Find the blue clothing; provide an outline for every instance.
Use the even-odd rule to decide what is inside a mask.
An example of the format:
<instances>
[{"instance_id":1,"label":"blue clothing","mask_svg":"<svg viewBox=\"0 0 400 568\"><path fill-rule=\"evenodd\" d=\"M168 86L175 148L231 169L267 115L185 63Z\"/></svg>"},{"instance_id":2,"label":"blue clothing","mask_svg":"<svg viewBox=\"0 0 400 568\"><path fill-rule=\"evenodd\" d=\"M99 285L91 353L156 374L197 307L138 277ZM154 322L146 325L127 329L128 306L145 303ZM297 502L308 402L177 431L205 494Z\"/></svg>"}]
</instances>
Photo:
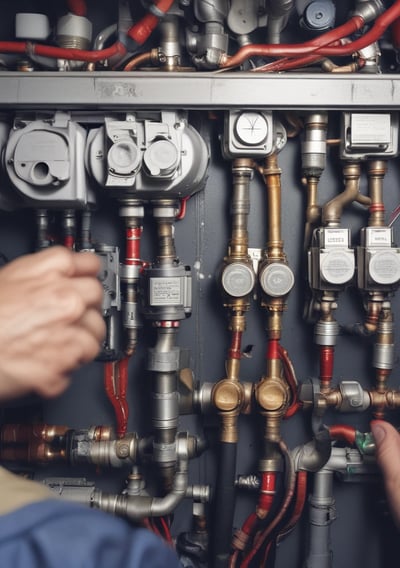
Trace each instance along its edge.
<instances>
[{"instance_id":1,"label":"blue clothing","mask_svg":"<svg viewBox=\"0 0 400 568\"><path fill-rule=\"evenodd\" d=\"M179 568L180 564L174 551L153 534L145 529L131 527L124 521L97 510L92 510L76 504L54 499L29 504L0 517L0 568Z\"/></svg>"}]
</instances>

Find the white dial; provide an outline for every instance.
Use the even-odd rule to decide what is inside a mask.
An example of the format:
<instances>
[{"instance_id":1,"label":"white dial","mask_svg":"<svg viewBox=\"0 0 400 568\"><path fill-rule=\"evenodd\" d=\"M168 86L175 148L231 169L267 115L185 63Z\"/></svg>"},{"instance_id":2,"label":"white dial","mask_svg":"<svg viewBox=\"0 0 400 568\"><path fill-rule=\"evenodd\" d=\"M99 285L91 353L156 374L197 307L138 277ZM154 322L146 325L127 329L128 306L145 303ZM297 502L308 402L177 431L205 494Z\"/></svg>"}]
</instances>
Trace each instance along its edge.
<instances>
[{"instance_id":1,"label":"white dial","mask_svg":"<svg viewBox=\"0 0 400 568\"><path fill-rule=\"evenodd\" d=\"M243 112L238 117L235 124L235 132L241 143L250 146L258 145L264 142L268 133L268 125L264 116L257 112Z\"/></svg>"}]
</instances>

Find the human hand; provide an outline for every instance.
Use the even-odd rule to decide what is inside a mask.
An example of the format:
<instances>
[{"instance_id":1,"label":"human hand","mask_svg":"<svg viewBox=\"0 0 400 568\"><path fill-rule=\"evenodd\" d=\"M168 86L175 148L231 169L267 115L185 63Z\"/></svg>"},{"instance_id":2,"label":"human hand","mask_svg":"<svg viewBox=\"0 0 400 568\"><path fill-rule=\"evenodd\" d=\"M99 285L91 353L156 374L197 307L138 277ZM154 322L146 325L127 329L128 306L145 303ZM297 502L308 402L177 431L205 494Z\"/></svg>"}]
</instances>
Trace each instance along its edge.
<instances>
[{"instance_id":1,"label":"human hand","mask_svg":"<svg viewBox=\"0 0 400 568\"><path fill-rule=\"evenodd\" d=\"M394 520L400 530L400 434L393 426L386 422L381 420L375 420L371 422L371 430L375 439L376 447L376 459L382 471L388 500Z\"/></svg>"},{"instance_id":2,"label":"human hand","mask_svg":"<svg viewBox=\"0 0 400 568\"><path fill-rule=\"evenodd\" d=\"M98 353L105 334L105 325L101 314L102 286L96 277L100 269L100 263L97 257L90 253L74 253L62 247L53 247L44 251L22 257L10 263L0 270L0 399L12 398L34 392L46 397L57 396L69 385L71 371L92 360Z\"/></svg>"}]
</instances>

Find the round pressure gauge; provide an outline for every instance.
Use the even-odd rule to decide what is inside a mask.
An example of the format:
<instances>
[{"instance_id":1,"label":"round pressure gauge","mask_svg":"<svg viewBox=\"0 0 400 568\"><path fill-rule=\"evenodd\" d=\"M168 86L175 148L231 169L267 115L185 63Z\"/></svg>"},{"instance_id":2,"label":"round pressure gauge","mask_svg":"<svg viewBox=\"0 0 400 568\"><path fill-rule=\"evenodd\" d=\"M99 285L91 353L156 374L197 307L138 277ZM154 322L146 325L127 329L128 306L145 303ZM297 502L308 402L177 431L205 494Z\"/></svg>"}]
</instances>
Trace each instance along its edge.
<instances>
[{"instance_id":1,"label":"round pressure gauge","mask_svg":"<svg viewBox=\"0 0 400 568\"><path fill-rule=\"evenodd\" d=\"M238 117L235 124L235 133L241 143L250 146L258 145L264 142L268 133L268 125L264 116L258 112L243 112Z\"/></svg>"}]
</instances>

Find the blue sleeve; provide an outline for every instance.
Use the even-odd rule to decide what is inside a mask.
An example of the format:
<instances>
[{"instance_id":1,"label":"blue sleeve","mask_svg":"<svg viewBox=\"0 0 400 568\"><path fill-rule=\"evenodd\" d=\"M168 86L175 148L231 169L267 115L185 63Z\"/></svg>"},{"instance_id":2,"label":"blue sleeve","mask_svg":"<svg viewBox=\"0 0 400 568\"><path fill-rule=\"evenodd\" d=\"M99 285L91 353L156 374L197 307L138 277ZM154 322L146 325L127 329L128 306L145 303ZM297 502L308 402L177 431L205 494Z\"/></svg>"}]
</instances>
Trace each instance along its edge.
<instances>
[{"instance_id":1,"label":"blue sleeve","mask_svg":"<svg viewBox=\"0 0 400 568\"><path fill-rule=\"evenodd\" d=\"M179 568L180 564L177 556L173 550L152 533L144 529L131 527L124 521L96 510L91 510L79 505L56 500L50 500L31 504L6 515L0 516L0 567L5 568L165 568Z\"/></svg>"}]
</instances>

